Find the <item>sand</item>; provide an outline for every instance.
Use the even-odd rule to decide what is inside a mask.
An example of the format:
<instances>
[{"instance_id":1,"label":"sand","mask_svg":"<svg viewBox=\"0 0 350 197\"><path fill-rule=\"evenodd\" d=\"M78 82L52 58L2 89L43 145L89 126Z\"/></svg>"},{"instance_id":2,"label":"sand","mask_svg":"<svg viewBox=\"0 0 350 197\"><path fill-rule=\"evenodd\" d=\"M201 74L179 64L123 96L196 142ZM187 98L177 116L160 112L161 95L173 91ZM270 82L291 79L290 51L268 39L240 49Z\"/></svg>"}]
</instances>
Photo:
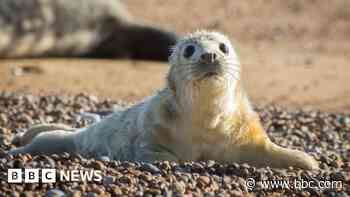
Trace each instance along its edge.
<instances>
[{"instance_id":1,"label":"sand","mask_svg":"<svg viewBox=\"0 0 350 197\"><path fill-rule=\"evenodd\" d=\"M136 0L128 0L127 4L132 14L136 19L159 26L178 33L182 35L199 29L209 29L219 31L228 35L234 44L242 62L246 88L254 104L258 105L275 104L288 108L303 108L308 107L325 111L350 112L350 44L350 3L346 0L335 0L327 4L320 0L308 1L231 1L225 0L205 2L199 0L187 1L183 0L173 1L150 0L141 3ZM84 92L105 98L120 99L131 101L137 101L159 89L164 85L164 80L168 67L166 63L123 60L62 59L0 60L0 90L13 91L37 94L76 94L80 92Z\"/></svg>"}]
</instances>

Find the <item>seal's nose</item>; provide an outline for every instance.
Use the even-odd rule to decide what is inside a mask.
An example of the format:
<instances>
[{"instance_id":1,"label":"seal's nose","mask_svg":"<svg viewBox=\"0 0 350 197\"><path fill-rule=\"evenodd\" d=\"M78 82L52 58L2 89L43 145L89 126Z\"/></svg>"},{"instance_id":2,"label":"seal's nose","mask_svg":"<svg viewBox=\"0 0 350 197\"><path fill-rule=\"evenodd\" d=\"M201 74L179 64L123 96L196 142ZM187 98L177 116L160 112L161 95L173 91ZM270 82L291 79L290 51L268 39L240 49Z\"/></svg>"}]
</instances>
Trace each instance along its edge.
<instances>
[{"instance_id":1,"label":"seal's nose","mask_svg":"<svg viewBox=\"0 0 350 197\"><path fill-rule=\"evenodd\" d=\"M209 63L214 63L216 61L217 55L214 53L203 53L200 57L202 62Z\"/></svg>"}]
</instances>

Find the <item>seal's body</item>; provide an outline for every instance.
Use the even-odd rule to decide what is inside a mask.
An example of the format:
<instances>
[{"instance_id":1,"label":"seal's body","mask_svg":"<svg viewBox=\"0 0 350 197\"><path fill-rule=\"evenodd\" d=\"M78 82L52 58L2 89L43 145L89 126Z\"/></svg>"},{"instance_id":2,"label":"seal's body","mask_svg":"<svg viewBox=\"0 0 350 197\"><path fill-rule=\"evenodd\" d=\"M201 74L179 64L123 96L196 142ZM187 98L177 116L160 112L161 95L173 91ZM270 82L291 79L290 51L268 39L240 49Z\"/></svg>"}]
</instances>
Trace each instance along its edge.
<instances>
[{"instance_id":1,"label":"seal's body","mask_svg":"<svg viewBox=\"0 0 350 197\"><path fill-rule=\"evenodd\" d=\"M174 44L177 38L175 34L163 31L155 27L145 25L138 23L134 23L131 17L123 6L119 0L73 0L2 0L0 3L0 57L5 58L30 57L52 57L56 56L75 57L89 57L102 58L119 57L139 59L160 60L167 60L169 53L169 47Z\"/></svg>"},{"instance_id":2,"label":"seal's body","mask_svg":"<svg viewBox=\"0 0 350 197\"><path fill-rule=\"evenodd\" d=\"M94 156L107 155L114 159L137 161L145 161L166 160L183 161L214 160L225 163L230 162L247 163L257 166L285 167L292 166L307 169L316 169L317 165L313 158L300 151L283 148L271 142L262 127L258 116L253 110L243 89L240 64L232 45L226 37L218 33L212 33L203 31L192 34L179 41L174 47L170 60L171 67L167 79L167 86L156 95L128 108L117 111L108 117L86 128L78 129L74 132L67 132L65 128L53 127L51 131L39 133L31 143L9 152L13 154L24 153L44 153L77 152L86 156ZM34 132L33 128L27 132Z\"/></svg>"}]
</instances>

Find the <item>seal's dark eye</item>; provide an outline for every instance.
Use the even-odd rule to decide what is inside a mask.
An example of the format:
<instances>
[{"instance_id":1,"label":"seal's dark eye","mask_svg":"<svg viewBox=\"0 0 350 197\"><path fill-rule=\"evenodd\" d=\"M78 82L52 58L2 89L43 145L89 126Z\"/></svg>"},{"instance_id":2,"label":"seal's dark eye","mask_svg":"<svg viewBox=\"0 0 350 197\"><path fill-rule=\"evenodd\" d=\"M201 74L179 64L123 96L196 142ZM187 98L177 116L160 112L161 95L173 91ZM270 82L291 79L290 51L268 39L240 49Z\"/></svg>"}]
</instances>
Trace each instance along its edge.
<instances>
[{"instance_id":1,"label":"seal's dark eye","mask_svg":"<svg viewBox=\"0 0 350 197\"><path fill-rule=\"evenodd\" d=\"M191 57L194 53L195 51L195 47L192 45L188 45L190 46L187 46L184 52L184 57L187 58Z\"/></svg>"},{"instance_id":2,"label":"seal's dark eye","mask_svg":"<svg viewBox=\"0 0 350 197\"><path fill-rule=\"evenodd\" d=\"M220 43L219 48L224 54L228 54L229 49L228 48L224 43Z\"/></svg>"}]
</instances>

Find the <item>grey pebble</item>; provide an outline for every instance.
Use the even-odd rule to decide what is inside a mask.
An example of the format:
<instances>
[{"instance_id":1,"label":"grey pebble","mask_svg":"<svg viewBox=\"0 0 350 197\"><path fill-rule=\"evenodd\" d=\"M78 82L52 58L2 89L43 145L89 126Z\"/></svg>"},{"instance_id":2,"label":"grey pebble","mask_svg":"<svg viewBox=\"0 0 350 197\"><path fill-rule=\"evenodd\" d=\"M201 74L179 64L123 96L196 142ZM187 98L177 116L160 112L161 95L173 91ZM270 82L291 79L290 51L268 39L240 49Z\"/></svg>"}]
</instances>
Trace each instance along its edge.
<instances>
[{"instance_id":1,"label":"grey pebble","mask_svg":"<svg viewBox=\"0 0 350 197\"><path fill-rule=\"evenodd\" d=\"M157 174L161 172L159 168L156 166L150 163L145 163L143 164L142 164L140 169L143 170L151 172L153 174Z\"/></svg>"},{"instance_id":2,"label":"grey pebble","mask_svg":"<svg viewBox=\"0 0 350 197\"><path fill-rule=\"evenodd\" d=\"M101 156L97 158L100 160L105 162L109 162L112 160L107 156Z\"/></svg>"},{"instance_id":3,"label":"grey pebble","mask_svg":"<svg viewBox=\"0 0 350 197\"><path fill-rule=\"evenodd\" d=\"M61 191L63 190L57 189L52 189L48 191L45 196L48 197L64 197L66 196L65 192Z\"/></svg>"},{"instance_id":4,"label":"grey pebble","mask_svg":"<svg viewBox=\"0 0 350 197\"><path fill-rule=\"evenodd\" d=\"M115 179L115 177L111 176L107 176L103 177L103 185L107 186L114 183Z\"/></svg>"},{"instance_id":5,"label":"grey pebble","mask_svg":"<svg viewBox=\"0 0 350 197\"><path fill-rule=\"evenodd\" d=\"M86 196L87 197L98 197L100 196L96 193L92 192L88 192Z\"/></svg>"}]
</instances>

